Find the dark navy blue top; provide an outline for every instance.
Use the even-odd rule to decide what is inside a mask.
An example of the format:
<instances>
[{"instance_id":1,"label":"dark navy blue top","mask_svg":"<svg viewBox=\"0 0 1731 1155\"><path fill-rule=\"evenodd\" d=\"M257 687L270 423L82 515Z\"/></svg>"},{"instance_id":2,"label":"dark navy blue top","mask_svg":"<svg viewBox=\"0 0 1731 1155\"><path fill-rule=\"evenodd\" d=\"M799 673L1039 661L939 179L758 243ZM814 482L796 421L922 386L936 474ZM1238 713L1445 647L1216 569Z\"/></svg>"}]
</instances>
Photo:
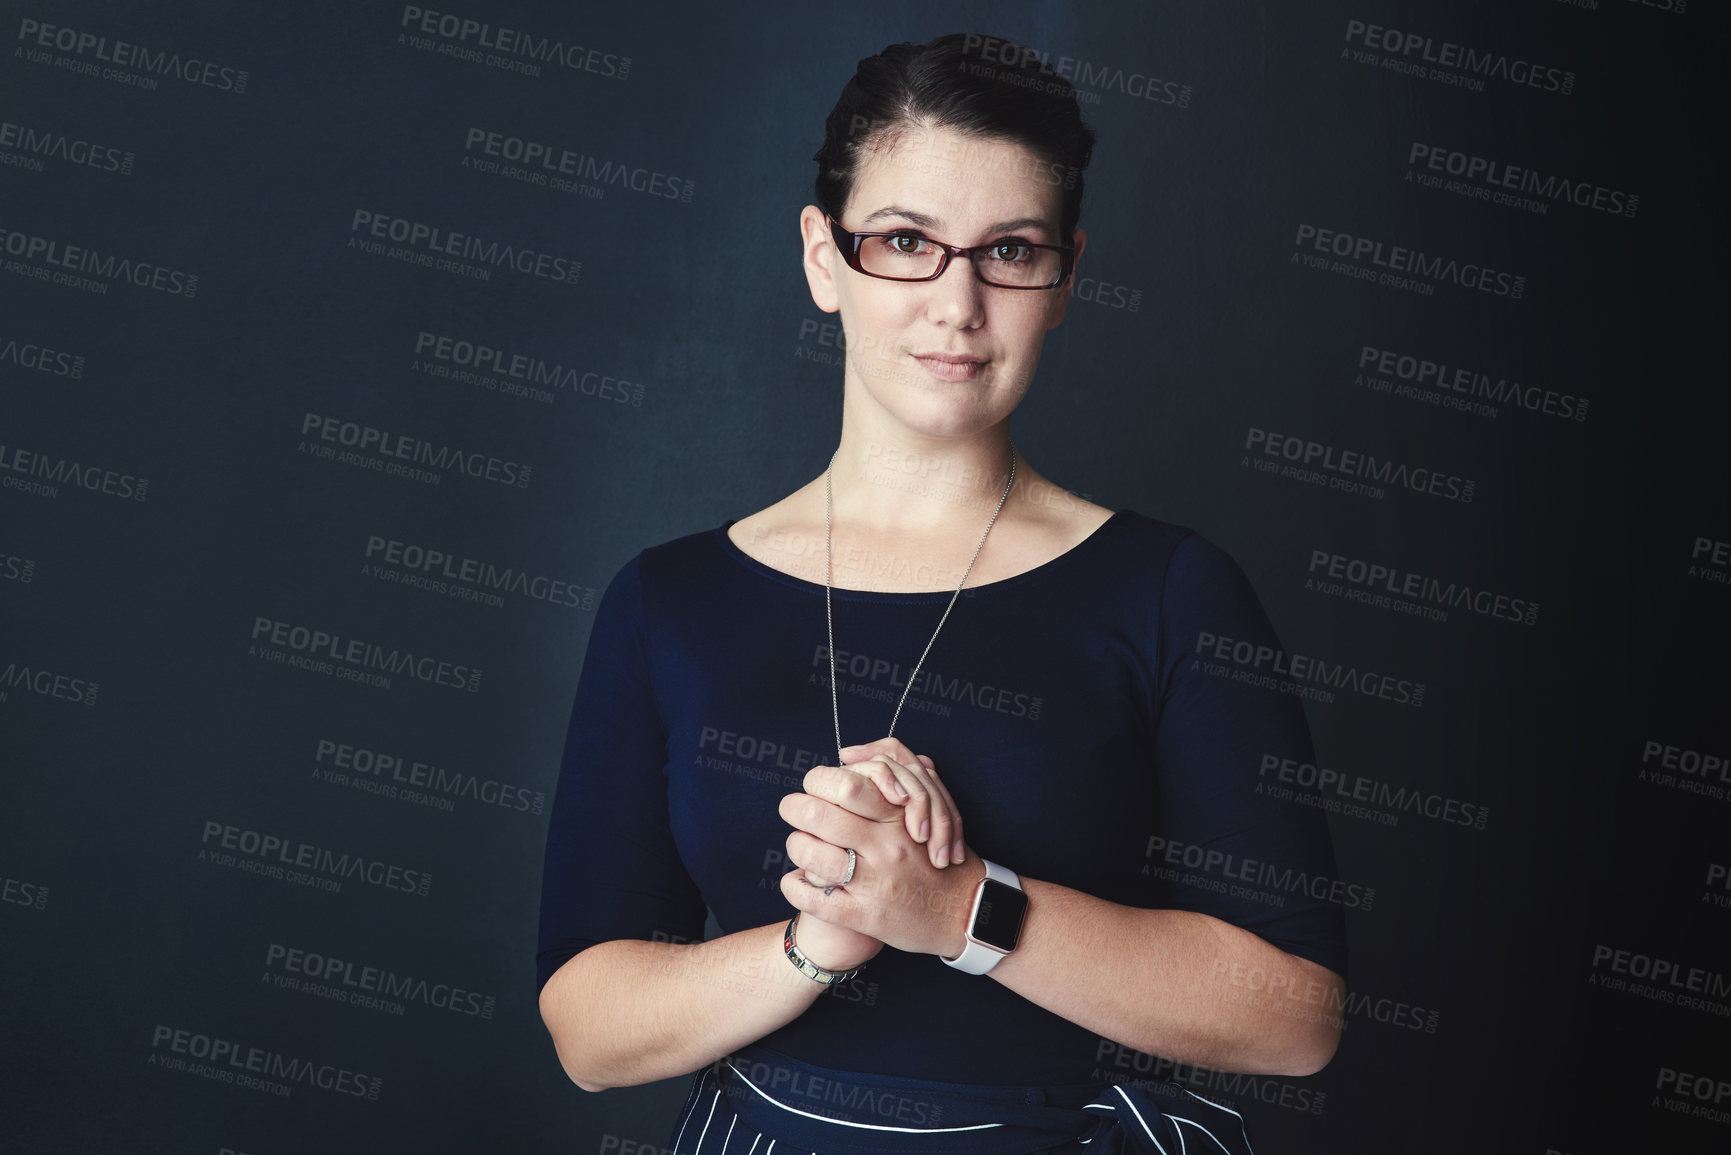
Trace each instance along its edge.
<instances>
[{"instance_id":1,"label":"dark navy blue top","mask_svg":"<svg viewBox=\"0 0 1731 1155\"><path fill-rule=\"evenodd\" d=\"M1130 906L1200 911L1251 931L1283 950L1345 974L1344 920L1324 815L1260 791L1269 758L1314 762L1301 702L1280 690L1232 679L1237 666L1216 660L1217 639L1280 646L1245 575L1224 552L1188 530L1122 510L1070 551L1021 575L964 590L907 699L895 736L934 760L962 815L970 847L1018 873ZM724 933L785 921L793 912L778 890L788 829L776 808L812 765L834 763L823 587L769 568L734 545L723 526L645 550L618 572L598 608L569 727L545 856L538 963L541 982L587 945L616 938L701 940L708 906ZM1032 1084L1089 1082L1099 1064L1100 1038L985 978L956 971L935 957L884 949L857 979L829 993L762 1044L819 1066L954 1082L964 1055L966 1082ZM951 594L834 591L834 621L843 744L884 737L901 690Z\"/></svg>"}]
</instances>

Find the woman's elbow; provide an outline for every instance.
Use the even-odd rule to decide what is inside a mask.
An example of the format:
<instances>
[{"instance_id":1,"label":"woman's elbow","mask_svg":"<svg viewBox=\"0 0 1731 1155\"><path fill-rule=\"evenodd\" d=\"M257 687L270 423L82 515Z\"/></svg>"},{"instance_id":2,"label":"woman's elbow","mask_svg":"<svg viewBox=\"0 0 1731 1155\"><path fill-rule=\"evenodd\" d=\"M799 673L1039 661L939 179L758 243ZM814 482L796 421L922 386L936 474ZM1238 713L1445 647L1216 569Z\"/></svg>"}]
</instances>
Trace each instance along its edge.
<instances>
[{"instance_id":1,"label":"woman's elbow","mask_svg":"<svg viewBox=\"0 0 1731 1155\"><path fill-rule=\"evenodd\" d=\"M589 1056L585 1055L580 1046L580 1032L568 1021L568 1015L562 1016L554 989L557 984L557 975L541 991L538 1003L542 1021L554 1045L555 1051L562 1068L570 1080L581 1089L588 1092L606 1090L618 1085L603 1078L593 1067Z\"/></svg>"},{"instance_id":2,"label":"woman's elbow","mask_svg":"<svg viewBox=\"0 0 1731 1155\"><path fill-rule=\"evenodd\" d=\"M1297 1041L1286 1056L1281 1069L1272 1073L1296 1077L1305 1077L1317 1074L1325 1068L1332 1059L1337 1050L1341 1034L1340 1024L1336 1019L1318 1024Z\"/></svg>"},{"instance_id":3,"label":"woman's elbow","mask_svg":"<svg viewBox=\"0 0 1731 1155\"><path fill-rule=\"evenodd\" d=\"M1343 1021L1339 1014L1326 1009L1319 1009L1317 1013L1307 1016L1303 1023L1304 1027L1290 1041L1283 1059L1282 1069L1273 1073L1301 1077L1317 1074L1327 1066L1337 1051L1342 1033ZM1306 964L1315 974L1309 989L1321 989L1320 1008L1344 1008L1345 985L1342 976L1314 964Z\"/></svg>"},{"instance_id":4,"label":"woman's elbow","mask_svg":"<svg viewBox=\"0 0 1731 1155\"><path fill-rule=\"evenodd\" d=\"M613 1089L608 1085L583 1076L566 1066L566 1073L573 1083L582 1090L590 1093Z\"/></svg>"},{"instance_id":5,"label":"woman's elbow","mask_svg":"<svg viewBox=\"0 0 1731 1155\"><path fill-rule=\"evenodd\" d=\"M544 1016L543 1020L552 1036L556 1053L562 1068L572 1083L585 1092L597 1092L610 1089L624 1084L608 1080L603 1073L594 1067L589 1056L581 1054L570 1039L562 1039L560 1034Z\"/></svg>"}]
</instances>

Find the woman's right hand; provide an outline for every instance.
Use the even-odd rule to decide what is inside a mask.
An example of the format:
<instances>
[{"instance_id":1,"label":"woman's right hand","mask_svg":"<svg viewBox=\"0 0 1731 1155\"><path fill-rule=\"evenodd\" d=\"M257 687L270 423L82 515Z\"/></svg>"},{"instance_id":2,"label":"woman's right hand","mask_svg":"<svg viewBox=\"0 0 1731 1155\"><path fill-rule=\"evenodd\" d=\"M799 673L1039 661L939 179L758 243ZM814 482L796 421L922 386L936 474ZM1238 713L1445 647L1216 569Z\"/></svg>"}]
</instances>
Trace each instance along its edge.
<instances>
[{"instance_id":1,"label":"woman's right hand","mask_svg":"<svg viewBox=\"0 0 1731 1155\"><path fill-rule=\"evenodd\" d=\"M940 869L964 858L963 825L958 809L939 777L932 759L924 755L916 755L902 742L893 738L885 738L867 744L845 747L840 751L845 768L873 780L885 800L904 809L904 824L911 840L926 845L932 865Z\"/></svg>"}]
</instances>

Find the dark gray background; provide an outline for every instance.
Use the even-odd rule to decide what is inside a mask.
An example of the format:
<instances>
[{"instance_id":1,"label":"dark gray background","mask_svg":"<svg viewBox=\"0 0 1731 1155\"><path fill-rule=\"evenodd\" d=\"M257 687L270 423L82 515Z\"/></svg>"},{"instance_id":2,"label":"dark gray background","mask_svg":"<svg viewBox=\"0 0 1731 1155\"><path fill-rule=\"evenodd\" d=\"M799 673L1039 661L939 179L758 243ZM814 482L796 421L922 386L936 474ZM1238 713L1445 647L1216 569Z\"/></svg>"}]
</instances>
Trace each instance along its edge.
<instances>
[{"instance_id":1,"label":"dark gray background","mask_svg":"<svg viewBox=\"0 0 1731 1155\"><path fill-rule=\"evenodd\" d=\"M600 590L639 548L758 510L819 472L835 443L840 377L799 271L796 229L825 115L856 60L889 42L975 28L1105 68L1188 86L1182 108L1096 84L1082 275L1139 293L1074 300L1014 426L1026 456L1078 494L1198 528L1246 567L1289 649L1426 683L1423 708L1347 699L1308 707L1322 764L1489 807L1483 832L1405 814L1396 826L1332 817L1342 877L1377 888L1375 909L1348 913L1355 993L1435 1013L1427 1032L1351 1012L1340 1054L1322 1075L1224 1094L1251 1117L1259 1150L1378 1152L1720 1150L1731 1129L1663 1106L1662 1069L1731 1080L1722 1014L1598 989L1600 945L1714 971L1724 1004L1726 911L1703 881L1727 860L1727 803L1639 779L1645 742L1724 754L1728 588L1689 571L1696 539L1731 540L1716 332L1726 310L1707 124L1725 25L1713 6L1416 3L792 6L475 4L449 11L631 58L626 78L549 66L529 77L400 45L401 5L7 3L0 121L134 152L129 175L48 158L0 166L0 228L198 273L192 299L116 282L102 295L0 271L0 445L149 479L142 503L62 485L57 497L0 489L0 664L100 683L94 705L0 685L0 1079L0 1146L17 1151L605 1151L663 1142L684 1081L588 1096L565 1081L535 1010L532 956L544 818L459 798L447 813L313 779L320 738L384 750L531 791L552 791L590 612L515 595L491 607L361 576L370 535L420 544ZM348 248L354 211L378 211L582 260L575 286L500 271L484 284ZM1392 488L1380 501L1261 474L1240 464L1253 425L1475 479L1471 505ZM1353 382L1364 345L1394 349L1590 399L1584 422L1504 407L1490 419L1375 392ZM1524 274L1519 302L1442 283L1426 297L1292 264L1302 222ZM257 617L293 622L482 669L474 694L399 677L383 691L248 656ZM435 487L297 452L309 411L533 465L524 489L453 475ZM1318 548L1539 602L1533 627L1456 611L1443 624L1305 590ZM354 883L329 894L198 861L211 820L430 872L425 898ZM1632 219L1560 202L1538 216L1405 182L1415 140L1640 195ZM401 1017L280 989L265 980L273 942L465 987L497 1000L490 1019L411 1003ZM1491 78L1479 93L1343 58L1348 20L1386 25L1574 72L1568 96ZM693 182L689 204L611 186L596 200L462 168L469 128L525 137ZM298 1085L287 1099L153 1066L162 1024L380 1077L376 1101ZM567 391L545 405L413 370L420 331L479 342L642 386L635 404ZM31 19L248 71L242 95L164 77L154 92L30 59L17 33ZM79 377L25 368L6 342L82 355ZM1320 1114L1257 1101L1287 1085L1323 1096Z\"/></svg>"}]
</instances>

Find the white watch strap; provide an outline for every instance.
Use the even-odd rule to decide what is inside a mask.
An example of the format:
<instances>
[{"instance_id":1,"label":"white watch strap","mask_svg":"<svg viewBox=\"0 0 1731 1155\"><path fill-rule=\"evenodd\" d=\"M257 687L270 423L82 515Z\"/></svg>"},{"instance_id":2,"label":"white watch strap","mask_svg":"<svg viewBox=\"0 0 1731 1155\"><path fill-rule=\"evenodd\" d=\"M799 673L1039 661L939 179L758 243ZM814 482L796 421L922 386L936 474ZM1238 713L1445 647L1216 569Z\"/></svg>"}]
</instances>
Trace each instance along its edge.
<instances>
[{"instance_id":1,"label":"white watch strap","mask_svg":"<svg viewBox=\"0 0 1731 1155\"><path fill-rule=\"evenodd\" d=\"M1012 870L981 858L987 872L975 890L966 933L966 944L962 953L954 958L940 956L946 964L970 974L985 975L1007 954L973 938L972 930L977 914L985 882L989 880L1022 890L1019 878Z\"/></svg>"}]
</instances>

